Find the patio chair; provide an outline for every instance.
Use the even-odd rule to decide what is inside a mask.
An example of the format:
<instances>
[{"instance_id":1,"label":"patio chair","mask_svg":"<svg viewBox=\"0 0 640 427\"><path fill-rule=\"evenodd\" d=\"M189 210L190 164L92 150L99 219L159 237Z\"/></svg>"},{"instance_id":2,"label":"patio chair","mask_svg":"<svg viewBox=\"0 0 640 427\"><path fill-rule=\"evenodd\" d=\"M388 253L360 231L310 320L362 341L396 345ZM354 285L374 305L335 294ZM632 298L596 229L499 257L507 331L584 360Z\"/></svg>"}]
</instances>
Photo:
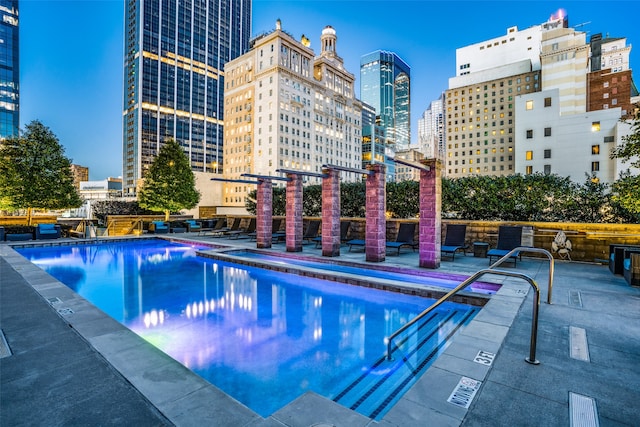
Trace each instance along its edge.
<instances>
[{"instance_id":1,"label":"patio chair","mask_svg":"<svg viewBox=\"0 0 640 427\"><path fill-rule=\"evenodd\" d=\"M623 275L628 284L632 286L640 286L640 250L628 249L624 251L623 271Z\"/></svg>"},{"instance_id":2,"label":"patio chair","mask_svg":"<svg viewBox=\"0 0 640 427\"><path fill-rule=\"evenodd\" d=\"M198 222L193 219L188 219L184 221L185 226L186 224L187 232L194 232L199 231L202 227L202 225Z\"/></svg>"},{"instance_id":3,"label":"patio chair","mask_svg":"<svg viewBox=\"0 0 640 427\"><path fill-rule=\"evenodd\" d=\"M242 236L244 236L255 232L256 226L256 220L255 218L251 218L247 227L248 228L230 231L226 233L229 239L238 239Z\"/></svg>"},{"instance_id":4,"label":"patio chair","mask_svg":"<svg viewBox=\"0 0 640 427\"><path fill-rule=\"evenodd\" d=\"M506 255L512 250L520 246L522 241L522 226L499 226L497 247L486 252L492 265L492 258L501 258ZM514 260L514 265L517 265L517 260L520 256L519 250L509 257Z\"/></svg>"},{"instance_id":5,"label":"patio chair","mask_svg":"<svg viewBox=\"0 0 640 427\"><path fill-rule=\"evenodd\" d=\"M349 240L348 237L347 238L350 229L351 223L350 221L341 221L340 224L340 241L341 243L345 243ZM318 248L322 245L322 239L321 235L316 237L311 240L315 243L315 247Z\"/></svg>"},{"instance_id":6,"label":"patio chair","mask_svg":"<svg viewBox=\"0 0 640 427\"><path fill-rule=\"evenodd\" d=\"M234 220L231 226L232 227L224 228L222 234L223 235L229 237L230 237L230 235L238 231L240 231L240 227L242 220L242 218L234 218Z\"/></svg>"},{"instance_id":7,"label":"patio chair","mask_svg":"<svg viewBox=\"0 0 640 427\"><path fill-rule=\"evenodd\" d=\"M215 224L212 228L201 228L199 231L199 235L205 235L209 233L214 237L221 236L224 231L226 227L226 217L222 217L218 218Z\"/></svg>"},{"instance_id":8,"label":"patio chair","mask_svg":"<svg viewBox=\"0 0 640 427\"><path fill-rule=\"evenodd\" d=\"M148 228L149 233L158 234L165 234L169 233L170 229L170 228L169 224L164 222L165 221L152 221L149 226L149 230Z\"/></svg>"},{"instance_id":9,"label":"patio chair","mask_svg":"<svg viewBox=\"0 0 640 427\"><path fill-rule=\"evenodd\" d=\"M466 224L447 224L445 239L444 243L441 247L441 253L446 254L451 256L453 261L455 258L455 252L462 250L466 257L466 251L469 246L465 243L466 231Z\"/></svg>"},{"instance_id":10,"label":"patio chair","mask_svg":"<svg viewBox=\"0 0 640 427\"><path fill-rule=\"evenodd\" d=\"M401 248L407 246L411 247L414 252L417 245L418 245L414 240L415 231L416 223L401 223L399 227L397 236L395 241L386 241L386 248L397 249L397 253L399 256Z\"/></svg>"},{"instance_id":11,"label":"patio chair","mask_svg":"<svg viewBox=\"0 0 640 427\"><path fill-rule=\"evenodd\" d=\"M308 225L302 237L303 242L304 241L313 242L314 240L315 239L319 237L318 234L320 229L321 223L321 221L317 220L311 220Z\"/></svg>"},{"instance_id":12,"label":"patio chair","mask_svg":"<svg viewBox=\"0 0 640 427\"><path fill-rule=\"evenodd\" d=\"M282 233L277 230L279 230L281 225L282 219L278 218L276 219L272 219L272 239L274 238L278 238L281 236L285 236L285 233ZM253 232L248 233L250 240L256 240L257 238L257 231L253 231Z\"/></svg>"}]
</instances>

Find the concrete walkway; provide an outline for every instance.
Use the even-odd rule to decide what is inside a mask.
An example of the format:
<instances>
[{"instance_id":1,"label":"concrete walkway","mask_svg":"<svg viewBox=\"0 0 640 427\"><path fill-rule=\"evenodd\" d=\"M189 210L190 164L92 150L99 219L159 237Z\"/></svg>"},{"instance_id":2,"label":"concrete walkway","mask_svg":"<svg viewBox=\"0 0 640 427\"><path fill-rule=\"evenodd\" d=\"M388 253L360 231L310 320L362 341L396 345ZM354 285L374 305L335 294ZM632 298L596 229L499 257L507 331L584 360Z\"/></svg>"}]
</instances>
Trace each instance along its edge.
<instances>
[{"instance_id":1,"label":"concrete walkway","mask_svg":"<svg viewBox=\"0 0 640 427\"><path fill-rule=\"evenodd\" d=\"M557 262L552 305L547 304L547 263L538 259L525 259L516 266L504 266L505 270L528 274L538 282L542 291L536 349L537 366L524 361L530 350L533 293L523 281L495 276L495 281L505 285L407 394L380 422L373 421L310 392L264 420L251 412L123 328L16 253L6 244L0 244L0 325L12 354L0 359L0 425L173 425L288 426L332 425L339 426L455 426L561 426L574 425L593 425L610 426L640 426L640 289L629 287L621 276L613 276L605 265ZM444 260L439 271L469 275L490 265L486 259L457 255L454 262ZM463 376L482 382L468 409L447 401ZM417 268L417 253L404 253L399 256L388 256L384 265ZM252 248L256 243L183 235L188 238ZM340 260L364 262L363 252L349 252L343 247ZM496 354L491 365L476 363L478 349ZM318 257L321 252L306 244L301 255ZM271 252L283 253L283 244L274 246Z\"/></svg>"}]
</instances>

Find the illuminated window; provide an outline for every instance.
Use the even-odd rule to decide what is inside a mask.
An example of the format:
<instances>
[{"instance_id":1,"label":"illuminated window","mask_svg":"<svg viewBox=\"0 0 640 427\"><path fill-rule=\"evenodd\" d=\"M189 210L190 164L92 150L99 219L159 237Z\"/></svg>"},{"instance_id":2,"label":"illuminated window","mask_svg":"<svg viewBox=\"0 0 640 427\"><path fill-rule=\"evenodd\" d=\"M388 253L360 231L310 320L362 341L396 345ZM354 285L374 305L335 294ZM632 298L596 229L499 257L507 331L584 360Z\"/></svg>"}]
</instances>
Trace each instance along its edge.
<instances>
[{"instance_id":1,"label":"illuminated window","mask_svg":"<svg viewBox=\"0 0 640 427\"><path fill-rule=\"evenodd\" d=\"M532 100L528 100L527 102L526 100L526 110L532 110L533 108L533 102Z\"/></svg>"},{"instance_id":2,"label":"illuminated window","mask_svg":"<svg viewBox=\"0 0 640 427\"><path fill-rule=\"evenodd\" d=\"M600 122L598 121L594 121L596 122L592 122L591 132L596 132L600 131Z\"/></svg>"},{"instance_id":3,"label":"illuminated window","mask_svg":"<svg viewBox=\"0 0 640 427\"><path fill-rule=\"evenodd\" d=\"M591 150L593 155L601 154L600 153L600 146L598 145L592 145Z\"/></svg>"},{"instance_id":4,"label":"illuminated window","mask_svg":"<svg viewBox=\"0 0 640 427\"><path fill-rule=\"evenodd\" d=\"M532 160L533 158L533 152L531 151L526 151L526 160Z\"/></svg>"},{"instance_id":5,"label":"illuminated window","mask_svg":"<svg viewBox=\"0 0 640 427\"><path fill-rule=\"evenodd\" d=\"M533 172L533 167L531 166L526 166L526 172L524 172L528 175L531 175Z\"/></svg>"},{"instance_id":6,"label":"illuminated window","mask_svg":"<svg viewBox=\"0 0 640 427\"><path fill-rule=\"evenodd\" d=\"M591 163L591 170L592 172L596 172L599 171L599 162L597 161Z\"/></svg>"}]
</instances>

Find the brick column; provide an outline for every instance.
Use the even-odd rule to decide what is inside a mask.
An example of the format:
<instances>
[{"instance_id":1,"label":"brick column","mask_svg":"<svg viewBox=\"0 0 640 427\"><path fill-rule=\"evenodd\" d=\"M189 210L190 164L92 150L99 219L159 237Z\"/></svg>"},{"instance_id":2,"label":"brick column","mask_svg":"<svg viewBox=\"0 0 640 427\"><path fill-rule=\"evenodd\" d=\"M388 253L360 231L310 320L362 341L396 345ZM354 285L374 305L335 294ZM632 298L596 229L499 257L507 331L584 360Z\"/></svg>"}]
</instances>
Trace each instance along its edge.
<instances>
[{"instance_id":1,"label":"brick column","mask_svg":"<svg viewBox=\"0 0 640 427\"><path fill-rule=\"evenodd\" d=\"M435 159L427 159L422 161L422 164L430 168L429 171L420 170L420 196L419 243L419 267L436 269L440 267L441 251L441 162Z\"/></svg>"},{"instance_id":2,"label":"brick column","mask_svg":"<svg viewBox=\"0 0 640 427\"><path fill-rule=\"evenodd\" d=\"M366 204L365 209L366 213L365 217L366 221L365 232L365 245L366 261L371 262L381 262L385 260L386 254L386 166L383 164L374 164L367 167L374 173L367 175L366 182Z\"/></svg>"},{"instance_id":3,"label":"brick column","mask_svg":"<svg viewBox=\"0 0 640 427\"><path fill-rule=\"evenodd\" d=\"M340 174L339 170L328 169L323 171L327 176L323 178L322 183L322 245L322 255L332 257L340 255Z\"/></svg>"},{"instance_id":4,"label":"brick column","mask_svg":"<svg viewBox=\"0 0 640 427\"><path fill-rule=\"evenodd\" d=\"M257 248L270 248L272 244L272 207L273 203L272 184L271 180L258 179L256 203L256 236Z\"/></svg>"},{"instance_id":5,"label":"brick column","mask_svg":"<svg viewBox=\"0 0 640 427\"><path fill-rule=\"evenodd\" d=\"M303 223L302 207L303 201L303 196L302 175L294 174L287 174L288 181L286 185L286 252L298 252L302 251Z\"/></svg>"}]
</instances>

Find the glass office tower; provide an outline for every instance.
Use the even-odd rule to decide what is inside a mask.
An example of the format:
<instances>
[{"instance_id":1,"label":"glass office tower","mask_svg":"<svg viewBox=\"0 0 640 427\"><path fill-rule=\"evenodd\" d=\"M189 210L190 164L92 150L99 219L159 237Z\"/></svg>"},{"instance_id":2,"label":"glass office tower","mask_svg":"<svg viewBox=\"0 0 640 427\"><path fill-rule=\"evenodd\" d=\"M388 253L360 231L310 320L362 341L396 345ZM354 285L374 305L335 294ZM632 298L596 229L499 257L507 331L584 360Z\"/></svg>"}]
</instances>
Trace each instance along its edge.
<instances>
[{"instance_id":1,"label":"glass office tower","mask_svg":"<svg viewBox=\"0 0 640 427\"><path fill-rule=\"evenodd\" d=\"M374 107L381 126L385 128L388 138L394 142L396 149L408 149L410 142L410 67L394 53L383 51L376 51L361 57L360 80L361 89L360 94L362 101Z\"/></svg>"},{"instance_id":2,"label":"glass office tower","mask_svg":"<svg viewBox=\"0 0 640 427\"><path fill-rule=\"evenodd\" d=\"M124 99L123 114L123 192L133 195L164 141L175 138L189 156L193 171L218 173L222 171L224 64L247 51L251 32L251 0L126 0L125 13Z\"/></svg>"},{"instance_id":3,"label":"glass office tower","mask_svg":"<svg viewBox=\"0 0 640 427\"><path fill-rule=\"evenodd\" d=\"M19 38L18 15L18 0L0 0L0 13L1 17L0 24L0 138L6 138L12 136L18 136L19 132Z\"/></svg>"}]
</instances>

